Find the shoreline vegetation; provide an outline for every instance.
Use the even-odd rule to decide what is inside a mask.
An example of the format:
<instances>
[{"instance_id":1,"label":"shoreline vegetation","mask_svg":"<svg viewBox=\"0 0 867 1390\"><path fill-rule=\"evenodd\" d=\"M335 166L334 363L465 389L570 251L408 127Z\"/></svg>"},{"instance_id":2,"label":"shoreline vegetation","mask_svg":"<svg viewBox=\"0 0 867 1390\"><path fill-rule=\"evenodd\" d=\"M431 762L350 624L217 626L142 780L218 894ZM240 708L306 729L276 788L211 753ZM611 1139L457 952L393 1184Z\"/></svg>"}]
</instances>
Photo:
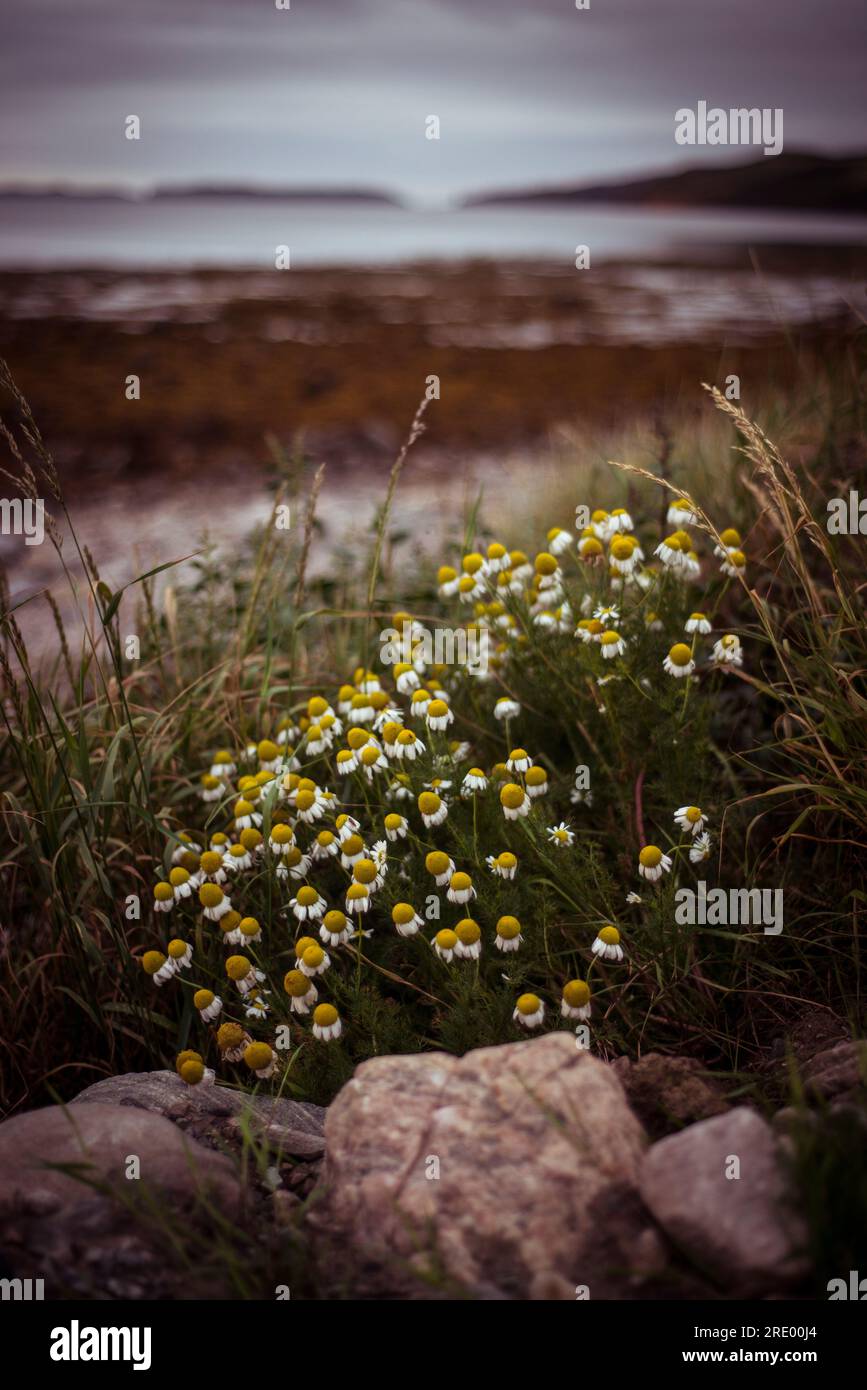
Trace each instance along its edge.
<instances>
[{"instance_id":1,"label":"shoreline vegetation","mask_svg":"<svg viewBox=\"0 0 867 1390\"><path fill-rule=\"evenodd\" d=\"M597 1041L602 1054L681 1047L760 1095L768 1041L818 1010L857 1034L862 1026L860 849L867 825L863 619L859 538L830 537L822 521L822 494L863 460L863 402L853 376L797 417L802 463L797 474L758 425L714 389L700 455L690 427L649 467L625 434L619 462L575 460L540 502L547 526L538 533L519 494L493 498L493 525L478 500L451 520L455 533L433 557L393 531L392 506L408 450L421 437L421 411L396 461L374 526L337 568L310 569L323 467L312 473L283 456L271 518L286 504L299 522L288 534L267 521L233 557L204 555L191 581L172 583L175 559L117 589L103 579L67 507L60 475L27 404L7 372L3 384L15 405L4 435L24 495L46 491L69 539L46 517L47 534L82 618L84 640L69 643L52 593L59 646L51 668L31 664L12 603L4 600L4 820L9 843L1 986L12 1042L3 1061L4 1104L13 1110L97 1076L172 1060L198 1033L187 989L154 990L140 966L158 958L166 923L151 904L155 879L178 889L179 918L190 912L179 878L229 814L243 878L252 872L250 945L291 968L291 925L308 871L309 840L341 813L358 819L384 899L424 904L438 839L473 877L452 900L491 931L498 917L526 924L529 944L508 989L488 971L442 972L450 947L404 961L403 933L380 923L371 943L351 944L349 922L331 928L348 1043L329 1050L293 1039L291 1086L298 1095L326 1100L365 1055L440 1046L457 1051L510 1038L515 988L556 1006L558 989L602 955ZM489 624L497 645L487 681L445 667L424 672L431 711L405 782L391 783L378 713L405 706L410 685L391 691L399 669L379 671L377 631L410 622ZM724 885L784 890L786 930L781 936L673 927L671 906L682 850L685 873L705 878L710 860ZM219 946L218 912L180 932L184 961ZM696 862L670 825L694 805L712 834ZM342 743L322 734L323 710L364 737L349 740L346 777L331 762ZM305 873L271 879L278 824L291 832L280 853L300 853ZM526 862L516 882L483 862L507 850ZM573 536L576 496L607 506ZM391 812L413 829L393 846L380 819ZM590 766L592 797L570 788L576 764ZM607 975L627 939L626 989ZM517 577L503 588L493 557L505 553ZM323 842L312 879L338 871ZM242 779L226 806L220 766ZM471 604L460 603L454 586L472 578ZM278 770L290 798L268 796ZM645 557L634 577L632 556L639 541ZM690 543L682 574L671 559ZM456 790L481 777L468 801ZM264 833L272 847L256 868ZM628 521L623 538L606 518Z\"/></svg>"}]
</instances>

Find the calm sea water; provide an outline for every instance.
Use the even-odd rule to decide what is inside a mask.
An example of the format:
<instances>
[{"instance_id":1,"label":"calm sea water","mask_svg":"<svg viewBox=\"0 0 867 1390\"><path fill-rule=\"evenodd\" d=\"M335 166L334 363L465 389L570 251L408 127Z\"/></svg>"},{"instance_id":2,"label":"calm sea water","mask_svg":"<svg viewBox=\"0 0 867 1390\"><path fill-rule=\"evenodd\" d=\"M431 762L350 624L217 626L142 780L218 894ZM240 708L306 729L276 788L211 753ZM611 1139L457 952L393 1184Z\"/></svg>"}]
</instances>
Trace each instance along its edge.
<instances>
[{"instance_id":1,"label":"calm sea water","mask_svg":"<svg viewBox=\"0 0 867 1390\"><path fill-rule=\"evenodd\" d=\"M464 210L406 209L355 202L307 202L224 197L143 201L49 197L0 200L0 266L6 269L83 266L160 268L202 266L273 268L277 246L289 246L291 266L391 264L428 259L536 257L572 263L577 244L589 245L592 259L649 258L673 252L699 254L710 247L791 243L818 244L867 243L867 218L720 210L684 212L629 210L618 207L505 207Z\"/></svg>"}]
</instances>

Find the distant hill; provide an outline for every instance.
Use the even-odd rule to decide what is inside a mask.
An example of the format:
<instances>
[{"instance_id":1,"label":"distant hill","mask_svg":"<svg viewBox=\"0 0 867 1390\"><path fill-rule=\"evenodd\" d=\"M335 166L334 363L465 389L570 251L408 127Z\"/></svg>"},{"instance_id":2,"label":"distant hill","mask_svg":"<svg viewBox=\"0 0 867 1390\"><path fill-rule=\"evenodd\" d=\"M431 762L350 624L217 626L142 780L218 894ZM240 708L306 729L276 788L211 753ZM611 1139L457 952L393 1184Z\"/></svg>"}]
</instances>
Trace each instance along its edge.
<instances>
[{"instance_id":1,"label":"distant hill","mask_svg":"<svg viewBox=\"0 0 867 1390\"><path fill-rule=\"evenodd\" d=\"M652 207L701 207L720 206L867 214L867 155L832 157L795 152L776 156L763 156L742 164L694 167L627 181L529 189L496 191L463 199L461 206L468 208L510 204L620 203Z\"/></svg>"},{"instance_id":2,"label":"distant hill","mask_svg":"<svg viewBox=\"0 0 867 1390\"><path fill-rule=\"evenodd\" d=\"M47 185L43 186L13 185L0 188L0 199L68 198L80 201L129 201L139 203L165 199L210 200L221 198L276 201L341 201L366 202L398 207L403 205L398 197L376 190L348 187L264 187L216 184L212 185L165 185L142 191L113 187L80 187L73 185Z\"/></svg>"}]
</instances>

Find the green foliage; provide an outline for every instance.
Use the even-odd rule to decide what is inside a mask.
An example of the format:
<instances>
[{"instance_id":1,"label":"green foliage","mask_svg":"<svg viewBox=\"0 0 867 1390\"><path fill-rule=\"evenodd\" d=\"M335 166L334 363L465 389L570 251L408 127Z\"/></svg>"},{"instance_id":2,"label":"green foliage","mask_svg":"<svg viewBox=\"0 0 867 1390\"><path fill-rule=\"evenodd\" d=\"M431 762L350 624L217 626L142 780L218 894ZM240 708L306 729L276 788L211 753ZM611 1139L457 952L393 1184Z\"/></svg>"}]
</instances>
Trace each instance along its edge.
<instances>
[{"instance_id":1,"label":"green foliage","mask_svg":"<svg viewBox=\"0 0 867 1390\"><path fill-rule=\"evenodd\" d=\"M275 508L286 503L303 523L288 534L266 524L242 555L201 550L178 587L152 573L112 594L77 541L78 570L57 556L82 615L91 600L103 635L75 661L64 637L53 668L34 671L8 601L3 601L5 724L2 744L8 921L0 967L8 1048L0 1063L5 1106L37 1098L47 1084L69 1094L100 1073L171 1062L180 1048L195 1047L225 1077L250 1085L248 1069L220 1059L214 1032L191 1005L195 988L211 987L252 1037L283 1042L272 1087L327 1101L360 1061L383 1053L441 1048L457 1053L523 1036L512 1015L519 994L535 992L546 1006L545 1028L576 1026L559 1012L564 982L584 978L592 985L592 1047L602 1055L679 1047L735 1073L761 1053L763 1021L810 999L862 1023L860 930L865 901L857 864L867 818L864 624L857 539L832 541L793 471L753 423L720 401L734 435L706 430L692 470L689 438L673 442L675 491L659 479L642 442L615 468L563 471L545 523L571 529L575 504L629 505L645 555L646 584L615 589L608 564L581 559L573 541L559 557L564 592L550 603L563 631L542 627L531 575L516 592L489 587L468 606L440 595L433 561L395 540L388 511L400 470L393 473L370 555L337 554L314 566L318 474L275 453ZM276 735L283 720L295 726L297 771L337 797L312 827L297 818L294 782L260 793L264 853L228 887L234 907L260 921L263 941L242 949L265 974L267 1017L251 1020L225 970L226 946L193 895L166 916L152 914L152 885L166 876L183 830L201 844L216 831L231 831L238 775L257 773L248 745ZM335 948L317 990L338 1009L344 1029L338 1041L314 1038L309 1017L290 1013L282 977L294 964L293 939L320 926L296 923L289 905L301 882L279 878L267 840L279 816L290 821L303 851L339 811L358 818L367 848L382 839L388 811L407 816L409 836L386 846L387 870L358 936ZM384 689L427 745L423 756L372 776L338 774L334 747L314 756L306 751L309 697L321 694L332 706L357 667L377 669ZM399 607L429 628L487 625L495 643L489 681L429 665L424 677L448 687L455 723L443 733L415 721L378 659L378 634ZM777 939L756 928L678 927L674 891L703 877L711 885L783 887L787 928ZM530 571L549 542L497 498L495 533L476 505L441 558L460 572L462 552L495 538L527 549ZM681 492L693 500L701 577L689 584L652 559L667 507ZM529 816L506 821L500 802L501 765L518 744L549 777ZM626 651L610 662L574 631L590 611L616 603ZM193 965L157 990L139 960L177 935L193 947ZM481 958L441 960L431 945L436 932L468 916L482 927ZM423 862L435 847L471 875L476 897L467 905L451 904ZM685 804L701 806L712 832L712 857L693 865L673 812ZM232 750L240 770L224 797L203 803L200 778L222 747ZM311 865L309 878L331 908L341 907L352 871L332 860ZM743 530L747 579L721 575L714 550L727 525ZM417 798L436 777L449 781L447 821L425 829ZM650 842L672 856L672 871L655 884L638 877L638 851ZM694 650L697 682L672 678L662 667L667 650L682 639ZM619 927L626 960L600 962L591 945L606 922ZM743 667L719 670L711 646L726 631L740 635ZM400 938L390 920L395 902L410 902L426 923L416 936ZM524 942L514 954L495 948L496 923L504 914L519 918ZM486 859L509 849L519 860L514 880L492 874ZM487 790L463 797L460 785L473 765L488 774ZM812 459L839 458L839 446L813 430ZM29 421L38 469L57 482L49 456ZM494 702L506 694L522 706L515 720L495 719ZM714 633L684 635L686 617L706 611ZM589 767L591 798L573 796L576 767ZM126 660L122 633L141 633L141 660ZM575 842L560 848L547 832L566 820ZM738 483L745 458L752 467L748 490ZM434 894L440 916L424 916Z\"/></svg>"}]
</instances>

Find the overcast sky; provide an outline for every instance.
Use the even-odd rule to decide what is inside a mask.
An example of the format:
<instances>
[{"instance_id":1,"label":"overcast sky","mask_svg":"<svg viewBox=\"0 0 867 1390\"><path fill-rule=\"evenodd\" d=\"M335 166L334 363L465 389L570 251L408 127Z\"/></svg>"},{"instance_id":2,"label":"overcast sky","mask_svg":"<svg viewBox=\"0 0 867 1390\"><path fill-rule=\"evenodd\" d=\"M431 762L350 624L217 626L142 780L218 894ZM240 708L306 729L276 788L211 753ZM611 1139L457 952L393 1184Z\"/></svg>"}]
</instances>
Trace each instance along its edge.
<instances>
[{"instance_id":1,"label":"overcast sky","mask_svg":"<svg viewBox=\"0 0 867 1390\"><path fill-rule=\"evenodd\" d=\"M157 182L242 181L269 184L366 184L429 201L482 188L614 176L701 158L731 159L731 150L687 150L674 144L674 111L703 99L712 105L783 107L786 149L853 150L867 145L867 7L862 0L590 0L590 10L576 11L573 0L291 0L290 11L277 11L273 0L5 0L0 68L0 181L58 181L147 185ZM139 143L123 138L123 119L132 112L143 121ZM442 123L439 142L424 139L425 118L435 113Z\"/></svg>"}]
</instances>

